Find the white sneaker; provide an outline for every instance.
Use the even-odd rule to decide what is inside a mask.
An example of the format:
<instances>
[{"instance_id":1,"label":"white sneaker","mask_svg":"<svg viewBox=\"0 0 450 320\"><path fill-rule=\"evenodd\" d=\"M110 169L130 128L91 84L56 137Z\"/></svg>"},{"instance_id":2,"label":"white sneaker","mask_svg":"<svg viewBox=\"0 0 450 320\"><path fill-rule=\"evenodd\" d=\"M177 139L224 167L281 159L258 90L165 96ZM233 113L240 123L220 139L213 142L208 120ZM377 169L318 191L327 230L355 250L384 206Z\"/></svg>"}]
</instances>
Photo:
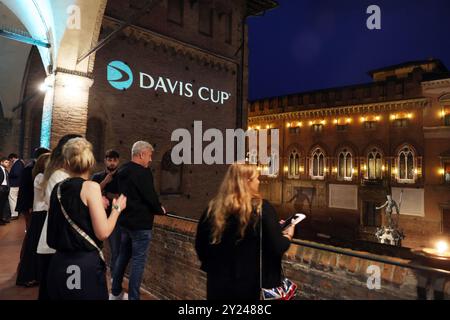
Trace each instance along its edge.
<instances>
[{"instance_id":1,"label":"white sneaker","mask_svg":"<svg viewBox=\"0 0 450 320\"><path fill-rule=\"evenodd\" d=\"M125 292L120 293L118 296L116 296L112 294L113 293L109 294L109 300L128 300L128 294Z\"/></svg>"}]
</instances>

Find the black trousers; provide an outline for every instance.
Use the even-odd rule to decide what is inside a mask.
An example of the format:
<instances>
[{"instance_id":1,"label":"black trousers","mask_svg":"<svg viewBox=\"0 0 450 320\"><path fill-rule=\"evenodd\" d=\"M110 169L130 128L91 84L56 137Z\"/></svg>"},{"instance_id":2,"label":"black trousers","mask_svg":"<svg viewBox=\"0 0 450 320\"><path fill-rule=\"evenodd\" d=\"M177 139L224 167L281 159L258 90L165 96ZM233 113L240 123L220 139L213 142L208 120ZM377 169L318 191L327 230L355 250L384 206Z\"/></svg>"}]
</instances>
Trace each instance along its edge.
<instances>
[{"instance_id":1,"label":"black trousers","mask_svg":"<svg viewBox=\"0 0 450 320\"><path fill-rule=\"evenodd\" d=\"M10 216L10 213L9 206L7 206L8 201L9 189L8 187L0 186L0 220L9 220Z\"/></svg>"},{"instance_id":2,"label":"black trousers","mask_svg":"<svg viewBox=\"0 0 450 320\"><path fill-rule=\"evenodd\" d=\"M40 236L45 221L46 215L46 211L42 212L35 212L32 214L30 227L28 228L23 242L21 259L19 263L17 275L16 285L22 286L26 286L31 282L37 282L40 280L39 271L39 256L36 252Z\"/></svg>"}]
</instances>

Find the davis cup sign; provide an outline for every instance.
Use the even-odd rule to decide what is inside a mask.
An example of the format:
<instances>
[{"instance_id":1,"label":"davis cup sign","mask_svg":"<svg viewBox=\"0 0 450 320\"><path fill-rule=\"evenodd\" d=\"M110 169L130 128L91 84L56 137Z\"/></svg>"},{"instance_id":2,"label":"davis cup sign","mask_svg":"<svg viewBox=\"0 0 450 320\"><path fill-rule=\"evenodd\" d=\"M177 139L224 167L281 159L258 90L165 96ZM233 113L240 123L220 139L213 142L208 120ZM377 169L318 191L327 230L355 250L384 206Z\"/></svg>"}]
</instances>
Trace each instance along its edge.
<instances>
[{"instance_id":1,"label":"davis cup sign","mask_svg":"<svg viewBox=\"0 0 450 320\"><path fill-rule=\"evenodd\" d=\"M139 72L139 88L147 90L153 90L158 92L162 92L166 94L177 95L187 98L192 98L195 96L202 100L222 105L226 103L231 97L231 93L221 90L214 89L207 86L195 87L193 83L185 82L151 74L142 72ZM134 74L130 67L125 63L121 61L113 61L108 64L107 71L107 79L112 87L118 90L128 90L133 84L135 79Z\"/></svg>"}]
</instances>

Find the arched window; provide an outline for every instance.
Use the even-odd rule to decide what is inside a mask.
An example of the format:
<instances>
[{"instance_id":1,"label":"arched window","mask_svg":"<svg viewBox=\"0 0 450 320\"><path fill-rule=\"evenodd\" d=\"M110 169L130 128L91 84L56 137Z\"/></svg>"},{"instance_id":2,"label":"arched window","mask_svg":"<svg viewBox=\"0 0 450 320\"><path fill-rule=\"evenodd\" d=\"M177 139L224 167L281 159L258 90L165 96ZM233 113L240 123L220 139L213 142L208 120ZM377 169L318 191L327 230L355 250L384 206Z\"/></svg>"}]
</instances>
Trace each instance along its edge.
<instances>
[{"instance_id":1,"label":"arched window","mask_svg":"<svg viewBox=\"0 0 450 320\"><path fill-rule=\"evenodd\" d=\"M318 148L312 152L311 157L311 161L310 166L311 170L311 177L314 179L323 179L325 176L325 155L322 149Z\"/></svg>"},{"instance_id":2,"label":"arched window","mask_svg":"<svg viewBox=\"0 0 450 320\"><path fill-rule=\"evenodd\" d=\"M293 150L290 154L289 158L288 167L288 176L291 178L298 178L300 174L300 157L297 151L298 150Z\"/></svg>"},{"instance_id":3,"label":"arched window","mask_svg":"<svg viewBox=\"0 0 450 320\"><path fill-rule=\"evenodd\" d=\"M367 159L367 178L370 179L382 179L383 165L383 158L381 153L377 148L373 148L368 154Z\"/></svg>"},{"instance_id":4,"label":"arched window","mask_svg":"<svg viewBox=\"0 0 450 320\"><path fill-rule=\"evenodd\" d=\"M399 182L410 183L414 183L415 179L415 158L416 156L414 150L410 146L406 146L401 148L398 154L397 161L397 168L398 166L397 175L397 179Z\"/></svg>"},{"instance_id":5,"label":"arched window","mask_svg":"<svg viewBox=\"0 0 450 320\"><path fill-rule=\"evenodd\" d=\"M348 149L344 149L339 153L338 160L338 178L346 180L350 180L352 179L353 171L353 159L352 154Z\"/></svg>"}]
</instances>

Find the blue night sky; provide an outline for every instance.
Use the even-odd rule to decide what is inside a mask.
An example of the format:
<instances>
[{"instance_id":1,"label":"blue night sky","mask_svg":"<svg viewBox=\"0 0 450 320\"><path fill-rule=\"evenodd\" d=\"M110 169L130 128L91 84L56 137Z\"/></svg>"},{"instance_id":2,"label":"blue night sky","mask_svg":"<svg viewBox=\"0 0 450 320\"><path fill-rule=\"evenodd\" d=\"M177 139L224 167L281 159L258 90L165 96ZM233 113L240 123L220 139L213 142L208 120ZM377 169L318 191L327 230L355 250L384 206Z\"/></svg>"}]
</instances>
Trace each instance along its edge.
<instances>
[{"instance_id":1,"label":"blue night sky","mask_svg":"<svg viewBox=\"0 0 450 320\"><path fill-rule=\"evenodd\" d=\"M252 17L248 18L249 32L250 66L250 100L318 89L370 82L370 77L366 74L369 70L413 60L423 60L431 57L440 59L450 69L450 0L278 0L279 7L267 12L263 17ZM374 4L381 8L381 30L370 30L365 26L369 16L366 12L367 7Z\"/></svg>"}]
</instances>

